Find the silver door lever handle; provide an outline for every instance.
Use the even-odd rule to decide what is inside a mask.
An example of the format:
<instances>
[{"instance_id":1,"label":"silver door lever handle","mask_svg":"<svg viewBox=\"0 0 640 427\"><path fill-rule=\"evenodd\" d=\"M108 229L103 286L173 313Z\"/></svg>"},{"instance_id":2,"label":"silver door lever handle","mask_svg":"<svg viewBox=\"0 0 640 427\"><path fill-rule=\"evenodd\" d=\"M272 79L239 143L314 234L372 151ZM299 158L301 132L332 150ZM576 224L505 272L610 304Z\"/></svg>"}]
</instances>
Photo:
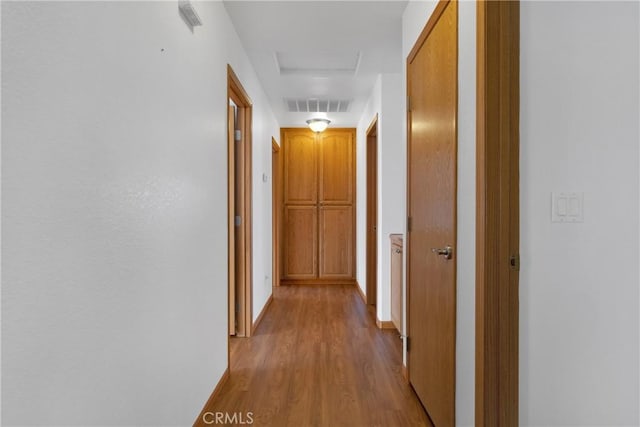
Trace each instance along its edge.
<instances>
[{"instance_id":1,"label":"silver door lever handle","mask_svg":"<svg viewBox=\"0 0 640 427\"><path fill-rule=\"evenodd\" d=\"M431 248L432 252L437 254L438 255L443 256L448 260L452 258L453 250L454 249L450 246L446 246L445 248Z\"/></svg>"}]
</instances>

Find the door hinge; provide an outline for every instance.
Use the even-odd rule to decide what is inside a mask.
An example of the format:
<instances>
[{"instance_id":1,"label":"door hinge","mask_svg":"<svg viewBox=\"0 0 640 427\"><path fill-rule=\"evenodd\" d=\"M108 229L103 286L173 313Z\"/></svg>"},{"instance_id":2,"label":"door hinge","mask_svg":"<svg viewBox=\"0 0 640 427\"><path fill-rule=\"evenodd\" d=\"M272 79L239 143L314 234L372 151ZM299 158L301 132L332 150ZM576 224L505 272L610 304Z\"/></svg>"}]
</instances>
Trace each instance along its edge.
<instances>
[{"instance_id":1,"label":"door hinge","mask_svg":"<svg viewBox=\"0 0 640 427\"><path fill-rule=\"evenodd\" d=\"M407 336L405 337L406 341L406 351L409 352L410 350L410 341L411 343L410 337Z\"/></svg>"},{"instance_id":2,"label":"door hinge","mask_svg":"<svg viewBox=\"0 0 640 427\"><path fill-rule=\"evenodd\" d=\"M407 96L406 103L406 107L407 111L411 111L411 97L409 96Z\"/></svg>"},{"instance_id":3,"label":"door hinge","mask_svg":"<svg viewBox=\"0 0 640 427\"><path fill-rule=\"evenodd\" d=\"M236 142L240 142L242 137L242 133L241 130L235 130L234 135L235 140Z\"/></svg>"},{"instance_id":4,"label":"door hinge","mask_svg":"<svg viewBox=\"0 0 640 427\"><path fill-rule=\"evenodd\" d=\"M410 232L412 231L412 217L407 217L407 231Z\"/></svg>"},{"instance_id":5,"label":"door hinge","mask_svg":"<svg viewBox=\"0 0 640 427\"><path fill-rule=\"evenodd\" d=\"M521 263L519 254L512 254L510 258L510 268L515 271L520 271L520 265Z\"/></svg>"},{"instance_id":6,"label":"door hinge","mask_svg":"<svg viewBox=\"0 0 640 427\"><path fill-rule=\"evenodd\" d=\"M242 223L242 221L241 216L237 215L236 217L235 215L235 221L234 219L235 225L235 226L239 227Z\"/></svg>"}]
</instances>

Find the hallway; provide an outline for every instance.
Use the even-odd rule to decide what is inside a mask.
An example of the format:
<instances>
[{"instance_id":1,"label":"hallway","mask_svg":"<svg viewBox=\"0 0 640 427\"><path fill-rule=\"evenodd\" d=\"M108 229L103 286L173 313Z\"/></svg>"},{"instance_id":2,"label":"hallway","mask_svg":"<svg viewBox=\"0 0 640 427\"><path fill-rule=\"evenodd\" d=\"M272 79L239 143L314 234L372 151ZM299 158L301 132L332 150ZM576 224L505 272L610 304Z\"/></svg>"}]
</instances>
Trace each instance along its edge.
<instances>
[{"instance_id":1,"label":"hallway","mask_svg":"<svg viewBox=\"0 0 640 427\"><path fill-rule=\"evenodd\" d=\"M283 286L274 289L274 300L252 338L231 339L231 372L228 380L214 400L203 411L243 415L250 413L256 426L426 426L430 424L414 393L402 376L400 342L395 331L379 330L354 286L345 285L321 285L317 286Z\"/></svg>"},{"instance_id":2,"label":"hallway","mask_svg":"<svg viewBox=\"0 0 640 427\"><path fill-rule=\"evenodd\" d=\"M10 426L191 426L203 410L233 416L263 426L418 426L430 423L413 390L433 391L433 400L422 400L438 426L640 426L640 1L527 1L499 2L416 0L380 1L54 1L1 1L2 95L1 111L0 262L0 424ZM450 198L456 202L452 235L422 240L433 215L418 213L411 196L442 188L442 164L413 149L414 134L446 130L455 137L455 165ZM311 145L293 161L315 186L292 180L300 190L284 213L287 144L281 129L308 129L307 122L324 119L328 131L356 129L352 152L336 141L331 150ZM419 352L443 355L439 341L425 334L432 323L411 315L441 313L419 300L438 288L456 296L451 315L455 345L448 370ZM232 340L230 288L236 277L245 277L243 322L252 338ZM335 191L333 158L348 158L355 178L347 198ZM333 286L275 287L288 272L281 261L298 261L297 281L322 279ZM456 4L455 43L427 24ZM418 267L433 270L445 263L456 288L414 278ZM426 107L420 88L437 90L450 100L447 117ZM231 69L247 95L240 115L229 107ZM296 258L284 257L284 231L310 241ZM446 60L455 89L432 84L428 64L439 70ZM235 270L235 223L244 231L245 265ZM434 402L444 395L455 422L442 422L434 412ZM390 325L400 311L405 341L373 324ZM334 285L338 275L376 302L375 314L352 285ZM453 395L432 379L454 374ZM402 376L408 341L412 388ZM245 197L234 198L236 174L245 180ZM424 47L442 48L441 55L413 57ZM401 234L404 247L391 249L390 234ZM490 191L498 181L510 181L509 190ZM520 214L513 223L500 213L507 209ZM292 212L298 228L288 227L284 217ZM431 179L415 179L417 170L435 174ZM236 146L245 161L235 166ZM424 206L444 211L439 201ZM347 250L340 242L354 235ZM517 47L518 56L502 54Z\"/></svg>"}]
</instances>

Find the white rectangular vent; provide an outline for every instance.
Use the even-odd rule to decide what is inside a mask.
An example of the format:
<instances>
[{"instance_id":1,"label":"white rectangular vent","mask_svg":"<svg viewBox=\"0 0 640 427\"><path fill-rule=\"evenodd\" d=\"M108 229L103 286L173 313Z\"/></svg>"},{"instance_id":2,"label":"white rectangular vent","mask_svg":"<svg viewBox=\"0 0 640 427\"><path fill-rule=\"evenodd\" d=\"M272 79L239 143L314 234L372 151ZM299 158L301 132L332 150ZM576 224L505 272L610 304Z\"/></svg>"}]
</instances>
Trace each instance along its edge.
<instances>
[{"instance_id":1,"label":"white rectangular vent","mask_svg":"<svg viewBox=\"0 0 640 427\"><path fill-rule=\"evenodd\" d=\"M202 21L189 0L179 0L178 5L180 13L185 20L193 32L193 27L202 25Z\"/></svg>"},{"instance_id":2,"label":"white rectangular vent","mask_svg":"<svg viewBox=\"0 0 640 427\"><path fill-rule=\"evenodd\" d=\"M284 99L288 112L311 112L334 113L339 113L348 112L351 102L350 100L338 100L316 99Z\"/></svg>"}]
</instances>

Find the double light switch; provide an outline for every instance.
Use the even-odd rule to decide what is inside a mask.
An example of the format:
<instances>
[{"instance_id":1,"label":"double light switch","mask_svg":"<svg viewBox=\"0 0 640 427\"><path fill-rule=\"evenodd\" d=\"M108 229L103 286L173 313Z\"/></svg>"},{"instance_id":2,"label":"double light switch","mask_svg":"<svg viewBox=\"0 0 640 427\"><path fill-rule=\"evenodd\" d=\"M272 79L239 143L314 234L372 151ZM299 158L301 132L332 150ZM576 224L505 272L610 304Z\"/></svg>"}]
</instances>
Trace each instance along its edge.
<instances>
[{"instance_id":1,"label":"double light switch","mask_svg":"<svg viewBox=\"0 0 640 427\"><path fill-rule=\"evenodd\" d=\"M584 221L583 208L584 197L582 193L553 192L552 195L552 222L563 222L580 223Z\"/></svg>"}]
</instances>

